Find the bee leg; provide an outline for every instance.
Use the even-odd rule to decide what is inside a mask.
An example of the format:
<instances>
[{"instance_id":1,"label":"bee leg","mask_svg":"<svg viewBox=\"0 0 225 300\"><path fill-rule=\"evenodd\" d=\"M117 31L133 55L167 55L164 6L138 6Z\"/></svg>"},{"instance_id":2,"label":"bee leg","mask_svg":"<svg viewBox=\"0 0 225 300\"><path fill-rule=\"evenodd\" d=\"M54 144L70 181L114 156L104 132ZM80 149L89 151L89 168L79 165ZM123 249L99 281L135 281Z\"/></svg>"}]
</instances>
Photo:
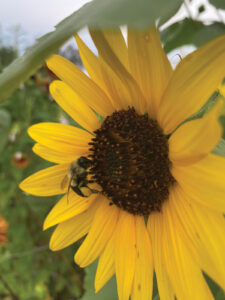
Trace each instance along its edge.
<instances>
[{"instance_id":1,"label":"bee leg","mask_svg":"<svg viewBox=\"0 0 225 300\"><path fill-rule=\"evenodd\" d=\"M88 185L90 183L95 183L95 181L93 180L89 180L87 181Z\"/></svg>"},{"instance_id":2,"label":"bee leg","mask_svg":"<svg viewBox=\"0 0 225 300\"><path fill-rule=\"evenodd\" d=\"M82 197L86 197L82 192L78 186L74 186L73 188L72 186L73 191L78 194L78 195Z\"/></svg>"},{"instance_id":3,"label":"bee leg","mask_svg":"<svg viewBox=\"0 0 225 300\"><path fill-rule=\"evenodd\" d=\"M93 189L89 188L92 193L100 193L100 191Z\"/></svg>"},{"instance_id":4,"label":"bee leg","mask_svg":"<svg viewBox=\"0 0 225 300\"><path fill-rule=\"evenodd\" d=\"M88 186L87 185L87 184L91 184L96 182L93 180L87 180L87 182L86 187L88 187L91 192L94 193L100 193L100 191L93 189Z\"/></svg>"}]
</instances>

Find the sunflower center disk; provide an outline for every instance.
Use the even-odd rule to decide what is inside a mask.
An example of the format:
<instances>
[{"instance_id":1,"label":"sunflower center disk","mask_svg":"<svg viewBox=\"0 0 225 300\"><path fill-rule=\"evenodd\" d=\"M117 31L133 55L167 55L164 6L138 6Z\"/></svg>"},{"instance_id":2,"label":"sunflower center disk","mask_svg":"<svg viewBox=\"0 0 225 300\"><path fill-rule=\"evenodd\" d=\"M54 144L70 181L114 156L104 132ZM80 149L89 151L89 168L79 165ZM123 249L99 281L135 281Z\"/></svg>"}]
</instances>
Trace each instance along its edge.
<instances>
[{"instance_id":1,"label":"sunflower center disk","mask_svg":"<svg viewBox=\"0 0 225 300\"><path fill-rule=\"evenodd\" d=\"M171 164L168 157L168 142L165 136L155 120L149 119L147 115L138 115L132 107L127 110L117 111L106 118L99 129L95 131L95 137L92 141L90 150L91 152L92 166L90 172L94 179L102 188L102 193L110 199L111 203L135 215L147 215L154 211L160 211L163 201L167 199L169 194L169 188L175 181L170 172Z\"/></svg>"}]
</instances>

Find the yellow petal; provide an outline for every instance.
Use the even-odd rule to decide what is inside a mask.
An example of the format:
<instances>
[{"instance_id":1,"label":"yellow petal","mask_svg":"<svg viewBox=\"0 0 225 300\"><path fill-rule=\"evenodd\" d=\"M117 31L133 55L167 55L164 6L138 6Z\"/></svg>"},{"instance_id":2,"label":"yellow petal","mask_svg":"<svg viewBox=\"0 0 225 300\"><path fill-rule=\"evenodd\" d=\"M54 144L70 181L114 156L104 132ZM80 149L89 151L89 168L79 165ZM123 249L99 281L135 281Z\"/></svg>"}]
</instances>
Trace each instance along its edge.
<instances>
[{"instance_id":1,"label":"yellow petal","mask_svg":"<svg viewBox=\"0 0 225 300\"><path fill-rule=\"evenodd\" d=\"M108 65L116 75L124 84L130 94L130 99L132 99L131 106L134 106L137 111L138 112L145 113L146 101L137 83L131 75L120 61L118 57L117 57L103 34L104 33L99 30L92 30L91 32L90 30L91 36L92 38L98 51L99 55Z\"/></svg>"},{"instance_id":2,"label":"yellow petal","mask_svg":"<svg viewBox=\"0 0 225 300\"><path fill-rule=\"evenodd\" d=\"M158 290L159 292L160 300L174 300L174 294L169 277L166 270L165 265L165 258L164 254L165 251L163 243L164 235L165 235L164 230L163 221L164 223L162 212L158 213L153 213L149 216L148 223L148 229L152 243L153 256L154 262L154 266L156 274Z\"/></svg>"},{"instance_id":3,"label":"yellow petal","mask_svg":"<svg viewBox=\"0 0 225 300\"><path fill-rule=\"evenodd\" d=\"M182 234L183 238L186 234L189 239L184 239L187 241L186 246L190 248L191 242L195 248L197 262L211 278L221 285L222 288L225 288L225 258L224 254L225 244L224 234L225 230L225 220L222 214L209 209L195 202L195 200L188 197L184 191L178 186L170 199L170 206L177 215L180 221L180 225L184 230Z\"/></svg>"},{"instance_id":4,"label":"yellow petal","mask_svg":"<svg viewBox=\"0 0 225 300\"><path fill-rule=\"evenodd\" d=\"M193 120L183 125L176 130L172 135L169 140L169 152L170 160L175 164L182 165L186 165L194 163L203 158L211 152L217 144L221 138L222 134L222 127L218 119L219 113L223 105L223 101L219 100L214 106L210 111L210 112L200 119Z\"/></svg>"},{"instance_id":5,"label":"yellow petal","mask_svg":"<svg viewBox=\"0 0 225 300\"><path fill-rule=\"evenodd\" d=\"M47 64L50 70L52 70L61 80L65 81L84 102L91 107L102 116L110 115L114 111L111 103L101 88L97 85L75 65L66 59L58 55L53 55L47 60Z\"/></svg>"},{"instance_id":6,"label":"yellow petal","mask_svg":"<svg viewBox=\"0 0 225 300\"><path fill-rule=\"evenodd\" d=\"M67 188L63 188L61 187L61 183L63 179L67 173L68 172L69 164L62 164L54 166L42 170L30 176L20 183L20 188L27 193L39 196L50 196L65 193Z\"/></svg>"},{"instance_id":7,"label":"yellow petal","mask_svg":"<svg viewBox=\"0 0 225 300\"><path fill-rule=\"evenodd\" d=\"M159 35L157 29L153 27L147 30L143 31L136 31L129 29L128 32L128 49L129 61L131 73L138 83L147 101L148 112L151 117L155 117L163 94L167 86L169 80L172 74L172 68L166 55L162 47Z\"/></svg>"},{"instance_id":8,"label":"yellow petal","mask_svg":"<svg viewBox=\"0 0 225 300\"><path fill-rule=\"evenodd\" d=\"M50 92L52 96L55 100L62 108L62 109L70 115L77 123L90 132L92 132L97 129L100 125L97 116L84 101L82 101L78 95L65 83L61 81L57 80L54 80L50 85Z\"/></svg>"},{"instance_id":9,"label":"yellow petal","mask_svg":"<svg viewBox=\"0 0 225 300\"><path fill-rule=\"evenodd\" d=\"M104 78L101 69L101 65L98 57L92 52L78 35L75 36L75 37L81 58L83 64L85 69L95 83L104 90L104 91L108 96L108 92L106 86L104 82Z\"/></svg>"},{"instance_id":10,"label":"yellow petal","mask_svg":"<svg viewBox=\"0 0 225 300\"><path fill-rule=\"evenodd\" d=\"M75 242L85 235L89 230L94 217L96 211L99 205L99 201L95 201L91 207L89 209L82 213L69 219L69 220L63 222L59 224L53 233L51 237L50 244L49 246L51 250L56 251L64 248Z\"/></svg>"},{"instance_id":11,"label":"yellow petal","mask_svg":"<svg viewBox=\"0 0 225 300\"><path fill-rule=\"evenodd\" d=\"M111 239L110 239L101 256L99 260L95 278L95 292L97 293L108 281L113 275L115 272L115 253L114 255L115 249L115 235L114 233Z\"/></svg>"},{"instance_id":12,"label":"yellow petal","mask_svg":"<svg viewBox=\"0 0 225 300\"><path fill-rule=\"evenodd\" d=\"M204 45L183 59L181 61L173 73L172 77L164 94L158 113L158 121L166 134L170 133L183 121L188 117L198 111L210 97L220 84L225 75L224 67L225 55L225 35L223 35Z\"/></svg>"},{"instance_id":13,"label":"yellow petal","mask_svg":"<svg viewBox=\"0 0 225 300\"><path fill-rule=\"evenodd\" d=\"M118 110L124 109L128 109L128 107L131 107L136 105L135 100L135 95L131 94L128 87L113 71L105 62L102 58L103 57L99 57L99 61L101 65L101 71L103 76L103 80L105 85L106 86L112 102L113 102L113 106Z\"/></svg>"},{"instance_id":14,"label":"yellow petal","mask_svg":"<svg viewBox=\"0 0 225 300\"><path fill-rule=\"evenodd\" d=\"M125 109L129 106L132 101L130 98L130 94L126 87L123 83L105 62L101 57L96 57L85 44L77 35L76 40L78 45L80 54L85 68L91 77L105 92L108 96L112 104L115 109Z\"/></svg>"},{"instance_id":15,"label":"yellow petal","mask_svg":"<svg viewBox=\"0 0 225 300\"><path fill-rule=\"evenodd\" d=\"M131 297L132 300L141 300L152 299L153 277L153 264L152 249L149 236L143 216L136 216L136 228L137 250L136 267L134 276L133 289Z\"/></svg>"},{"instance_id":16,"label":"yellow petal","mask_svg":"<svg viewBox=\"0 0 225 300\"><path fill-rule=\"evenodd\" d=\"M211 154L204 159L192 165L185 167L177 167L175 166L172 170L173 175L178 182L188 195L195 200L200 203L213 209L221 212L225 212L225 203L224 199L225 193L225 158L223 157Z\"/></svg>"},{"instance_id":17,"label":"yellow petal","mask_svg":"<svg viewBox=\"0 0 225 300\"><path fill-rule=\"evenodd\" d=\"M225 84L223 81L222 83L219 87L219 89L218 87L220 93L224 98L225 96Z\"/></svg>"},{"instance_id":18,"label":"yellow petal","mask_svg":"<svg viewBox=\"0 0 225 300\"><path fill-rule=\"evenodd\" d=\"M108 29L102 31L104 36L115 54L119 59L121 63L122 64L123 64L126 69L129 70L128 55L127 47L125 42L124 38L120 29L114 29L110 30Z\"/></svg>"},{"instance_id":19,"label":"yellow petal","mask_svg":"<svg viewBox=\"0 0 225 300\"><path fill-rule=\"evenodd\" d=\"M42 145L54 150L57 150L65 153L65 155L69 154L74 156L81 155L88 152L89 146L88 144L93 136L87 132L83 130L69 125L56 123L40 123L32 126L28 129L28 133L31 137L33 139Z\"/></svg>"},{"instance_id":20,"label":"yellow petal","mask_svg":"<svg viewBox=\"0 0 225 300\"><path fill-rule=\"evenodd\" d=\"M52 209L47 216L44 222L43 226L44 230L59 223L67 220L87 210L98 197L98 195L94 194L93 194L86 198L82 197L81 197L71 190L67 196L67 194L62 197Z\"/></svg>"},{"instance_id":21,"label":"yellow petal","mask_svg":"<svg viewBox=\"0 0 225 300\"><path fill-rule=\"evenodd\" d=\"M135 218L133 215L121 210L119 219L116 230L115 243L115 263L116 273L117 285L119 300L128 300L131 293L132 285L134 276L136 260L136 241L135 222Z\"/></svg>"},{"instance_id":22,"label":"yellow petal","mask_svg":"<svg viewBox=\"0 0 225 300\"><path fill-rule=\"evenodd\" d=\"M51 162L59 164L70 163L80 157L80 155L75 156L74 154L70 154L62 152L48 148L40 144L36 143L33 147L32 149L34 153L46 160ZM86 155L88 154L87 152ZM84 155L85 157L85 154Z\"/></svg>"},{"instance_id":23,"label":"yellow petal","mask_svg":"<svg viewBox=\"0 0 225 300\"><path fill-rule=\"evenodd\" d=\"M185 238L182 234L182 229L180 225L179 220L176 215L172 206L169 199L168 201L164 203L163 211L164 223L164 230L165 232L163 241L165 254L165 265L172 285L177 298L187 300L193 299L193 294L195 299L202 300L213 300L213 297L205 280L202 273L200 267L196 263L190 249L187 248L185 244ZM172 194L175 189L171 190L171 195Z\"/></svg>"},{"instance_id":24,"label":"yellow petal","mask_svg":"<svg viewBox=\"0 0 225 300\"><path fill-rule=\"evenodd\" d=\"M81 267L85 267L91 263L101 254L114 231L115 227L116 227L119 210L116 206L109 206L109 200L101 196L103 198L99 201L103 201L96 212L91 228L86 238L80 247L75 255L75 262L81 266Z\"/></svg>"}]
</instances>

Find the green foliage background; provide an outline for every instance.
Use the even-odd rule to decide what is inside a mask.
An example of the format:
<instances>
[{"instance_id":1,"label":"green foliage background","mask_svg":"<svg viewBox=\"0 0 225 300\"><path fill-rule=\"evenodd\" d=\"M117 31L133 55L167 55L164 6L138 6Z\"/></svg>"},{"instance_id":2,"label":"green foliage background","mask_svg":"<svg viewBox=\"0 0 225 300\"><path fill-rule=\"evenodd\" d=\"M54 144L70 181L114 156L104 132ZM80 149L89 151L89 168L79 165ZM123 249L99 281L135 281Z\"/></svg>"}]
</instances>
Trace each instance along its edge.
<instances>
[{"instance_id":1,"label":"green foliage background","mask_svg":"<svg viewBox=\"0 0 225 300\"><path fill-rule=\"evenodd\" d=\"M48 248L48 242L52 231L43 232L42 227L43 221L50 209L55 203L57 199L53 197L40 198L25 194L19 190L18 185L22 179L36 171L49 166L49 163L38 157L32 153L33 141L27 136L27 128L32 124L49 120L57 122L63 113L57 105L49 97L47 89L42 85L37 85L33 79L29 79L22 88L18 90L0 106L0 118L2 122L4 114L4 126L0 127L2 131L1 136L11 137L11 140L7 139L1 139L0 168L0 209L1 213L9 223L8 238L8 243L0 248L0 277L7 283L14 293L20 299L51 299L50 294L53 299L76 299L82 295L83 291L82 281L83 275L83 271L78 269L73 262L73 256L77 246L73 246L65 250L58 253L52 253ZM29 160L28 166L22 169L13 163L13 157L16 152L22 152ZM4 299L9 293L0 279L0 299Z\"/></svg>"},{"instance_id":2,"label":"green foliage background","mask_svg":"<svg viewBox=\"0 0 225 300\"><path fill-rule=\"evenodd\" d=\"M54 253L48 249L48 244L52 231L42 232L42 226L44 218L56 202L58 197L34 197L26 194L19 190L18 185L22 179L38 170L48 167L50 164L32 153L33 141L27 136L27 128L31 125L42 121L57 122L65 116L70 123L72 122L49 96L46 86L51 79L43 68L37 71L47 56L57 50L60 45L79 29L85 25L112 27L127 24L138 29L151 25L159 16L162 23L175 13L182 1L170 1L170 6L166 0L155 1L140 0L138 6L135 0L95 0L91 3L86 5L78 12L73 14L56 27L56 31L47 35L40 40L35 47L29 50L23 58L19 58L0 75L0 100L4 100L0 105L0 213L9 222L8 243L0 247L0 300L16 300L21 299L42 300L71 300L75 299L90 300L112 300L117 299L115 277L95 296L93 287L96 262L84 270L79 269L73 262L73 256L81 241L62 251ZM172 25L161 32L161 36L166 52L185 45L193 44L197 47L218 36L225 33L225 24L221 22L212 23L208 26L195 19L188 18ZM0 71L16 57L15 49L5 47L0 50ZM207 278L209 284L217 300L225 299L224 293L217 285ZM27 168L20 168L14 156L17 152L21 152L28 163ZM215 150L217 154L225 156L225 141L221 139L221 142ZM225 8L224 0L210 0L217 8ZM153 300L159 299L157 289L156 280L154 280L154 287ZM25 80L27 81L11 95L13 90ZM204 7L199 7L199 15L204 11ZM225 128L224 118L220 119Z\"/></svg>"}]
</instances>

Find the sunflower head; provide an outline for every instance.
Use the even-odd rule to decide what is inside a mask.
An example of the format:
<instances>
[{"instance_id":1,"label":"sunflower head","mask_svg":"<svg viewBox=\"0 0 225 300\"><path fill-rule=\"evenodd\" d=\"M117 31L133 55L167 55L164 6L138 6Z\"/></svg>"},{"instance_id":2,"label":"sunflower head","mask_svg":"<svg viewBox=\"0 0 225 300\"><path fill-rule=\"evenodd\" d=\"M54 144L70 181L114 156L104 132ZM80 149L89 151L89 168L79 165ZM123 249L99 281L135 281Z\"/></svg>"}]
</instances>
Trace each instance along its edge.
<instances>
[{"instance_id":1,"label":"sunflower head","mask_svg":"<svg viewBox=\"0 0 225 300\"><path fill-rule=\"evenodd\" d=\"M134 108L129 108L125 110L114 111L112 115L106 117L100 128L94 131L95 136L90 143L90 147L92 162L91 174L93 174L93 178L102 188L102 192L107 198L111 200L111 203L128 212L136 215L148 215L153 211L160 211L163 201L167 199L169 194L169 189L174 180L170 172L171 163L168 156L169 152L167 138L163 133L162 129L158 126L157 121L149 118L147 114L141 115L137 114Z\"/></svg>"},{"instance_id":2,"label":"sunflower head","mask_svg":"<svg viewBox=\"0 0 225 300\"><path fill-rule=\"evenodd\" d=\"M223 287L225 287L224 218L222 214L225 210L224 197L225 159L210 153L221 139L222 129L218 119L224 101L216 98L212 109L201 118L184 121L199 110L221 83L224 76L225 46L225 35L217 38L181 60L178 66L173 70L161 44L156 27L147 30L138 32L128 29L126 42L120 30L110 31L90 31L99 55L94 55L81 39L75 36L83 63L89 76L63 57L54 55L47 60L48 67L59 79L50 84L50 93L55 100L83 129L64 124L44 123L33 125L28 132L35 141L34 152L56 165L30 176L21 183L20 187L25 191L34 195L45 196L65 194L49 213L44 223L44 229L57 225L50 242L50 249L55 250L62 249L86 235L85 239L75 255L75 260L82 268L99 258L95 282L95 288L98 292L115 273L116 275L119 300L142 300L151 299L152 293L153 269L156 273L160 298L169 300L174 298L188 300L194 297L199 300L213 299L202 274L202 269ZM89 163L85 166L80 163L82 159ZM62 184L66 175L67 185Z\"/></svg>"}]
</instances>

